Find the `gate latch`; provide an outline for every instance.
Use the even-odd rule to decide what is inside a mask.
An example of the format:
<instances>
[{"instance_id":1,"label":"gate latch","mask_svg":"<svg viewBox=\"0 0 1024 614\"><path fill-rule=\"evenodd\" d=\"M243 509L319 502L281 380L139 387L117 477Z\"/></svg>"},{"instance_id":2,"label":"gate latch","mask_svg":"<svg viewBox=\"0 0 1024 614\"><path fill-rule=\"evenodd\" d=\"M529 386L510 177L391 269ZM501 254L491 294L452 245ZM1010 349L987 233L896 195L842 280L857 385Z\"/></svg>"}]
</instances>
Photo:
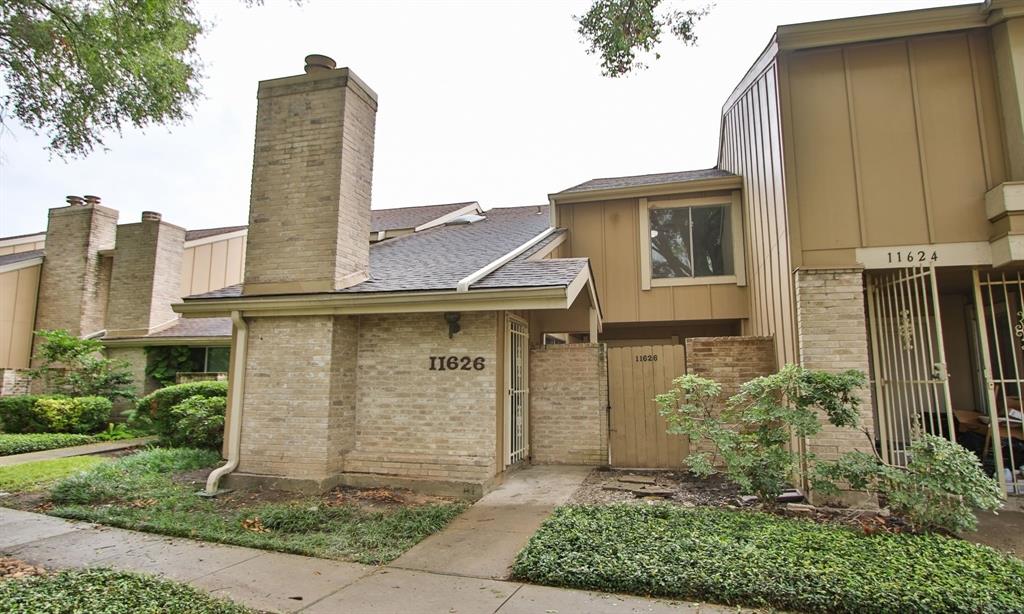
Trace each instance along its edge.
<instances>
[{"instance_id":1,"label":"gate latch","mask_svg":"<svg viewBox=\"0 0 1024 614\"><path fill-rule=\"evenodd\" d=\"M948 372L946 367L946 363L942 362L938 362L933 364L932 373L933 378L942 381L946 381L948 378Z\"/></svg>"}]
</instances>

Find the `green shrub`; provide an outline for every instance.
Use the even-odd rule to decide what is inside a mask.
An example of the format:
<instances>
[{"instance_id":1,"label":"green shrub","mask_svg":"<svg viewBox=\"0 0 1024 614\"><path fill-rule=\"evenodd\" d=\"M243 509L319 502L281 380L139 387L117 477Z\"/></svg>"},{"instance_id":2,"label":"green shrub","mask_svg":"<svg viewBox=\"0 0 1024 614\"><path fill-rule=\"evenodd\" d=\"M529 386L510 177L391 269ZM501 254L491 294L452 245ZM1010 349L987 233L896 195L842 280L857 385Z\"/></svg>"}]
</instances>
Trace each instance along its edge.
<instances>
[{"instance_id":1,"label":"green shrub","mask_svg":"<svg viewBox=\"0 0 1024 614\"><path fill-rule=\"evenodd\" d=\"M253 610L212 596L191 586L151 576L99 568L90 569L66 570L51 574L21 579L0 580L0 612L32 612L42 614L85 612L92 614L154 613L173 614L248 614Z\"/></svg>"},{"instance_id":2,"label":"green shrub","mask_svg":"<svg viewBox=\"0 0 1024 614\"><path fill-rule=\"evenodd\" d=\"M8 397L0 401L0 415L3 415L4 430L13 433L45 432L50 433L91 433L101 430L106 424L112 410L112 401L102 397L39 396L29 395L20 397Z\"/></svg>"},{"instance_id":3,"label":"green shrub","mask_svg":"<svg viewBox=\"0 0 1024 614\"><path fill-rule=\"evenodd\" d=\"M754 379L742 384L739 393L727 400L724 410L718 410L721 385L709 379L690 374L675 379L669 391L656 397L659 413L667 420L669 433L684 435L695 441L705 440L713 444L715 453L693 453L685 461L692 472L703 477L715 473L720 464L726 476L746 494L756 494L763 505L772 505L798 467L807 465L814 457L800 449L791 450L789 444L792 436L809 437L821 431L818 410L822 411L833 426L851 427L856 425L860 400L855 392L865 384L864 374L853 370L835 374L808 370L795 365L787 365L778 373Z\"/></svg>"},{"instance_id":4,"label":"green shrub","mask_svg":"<svg viewBox=\"0 0 1024 614\"><path fill-rule=\"evenodd\" d=\"M173 421L170 431L162 435L162 444L174 446L186 446L200 448L220 449L223 442L226 401L226 397L211 397L194 395L173 406L169 412Z\"/></svg>"},{"instance_id":5,"label":"green shrub","mask_svg":"<svg viewBox=\"0 0 1024 614\"><path fill-rule=\"evenodd\" d=\"M15 396L0 397L0 430L9 433L38 433L47 431L47 425L42 416L35 411L36 400L49 397L42 395L21 395Z\"/></svg>"},{"instance_id":6,"label":"green shrub","mask_svg":"<svg viewBox=\"0 0 1024 614\"><path fill-rule=\"evenodd\" d=\"M0 434L0 456L11 455L94 443L99 440L93 436L78 434L33 433L29 434Z\"/></svg>"},{"instance_id":7,"label":"green shrub","mask_svg":"<svg viewBox=\"0 0 1024 614\"><path fill-rule=\"evenodd\" d=\"M94 436L97 440L104 441L117 441L139 437L143 434L134 431L123 423L116 423L110 422L105 430L98 432Z\"/></svg>"},{"instance_id":8,"label":"green shrub","mask_svg":"<svg viewBox=\"0 0 1024 614\"><path fill-rule=\"evenodd\" d=\"M168 482L167 475L179 472L195 470L216 465L220 460L220 455L214 451L185 448L152 448L127 456L122 457L113 462L99 466L89 471L68 478L56 484L51 492L52 501L59 504L88 504L135 498L145 491L151 496L159 496L162 489L173 488L173 484Z\"/></svg>"},{"instance_id":9,"label":"green shrub","mask_svg":"<svg viewBox=\"0 0 1024 614\"><path fill-rule=\"evenodd\" d=\"M213 397L227 397L227 383L220 381L205 381L169 386L158 390L137 401L135 408L129 417L129 426L157 434L164 438L168 438L174 433L178 418L172 414L171 409L183 401L194 396Z\"/></svg>"},{"instance_id":10,"label":"green shrub","mask_svg":"<svg viewBox=\"0 0 1024 614\"><path fill-rule=\"evenodd\" d=\"M934 612L993 613L1024 612L1024 562L986 547L935 534L864 534L842 526L790 519L768 514L706 508L684 509L667 505L618 505L601 507L570 506L557 509L517 557L512 571L518 579L549 585L681 599L707 600L728 604L806 612L837 613L930 613Z\"/></svg>"},{"instance_id":11,"label":"green shrub","mask_svg":"<svg viewBox=\"0 0 1024 614\"><path fill-rule=\"evenodd\" d=\"M101 396L111 400L118 398L135 398L135 391L129 362L121 360L113 360L105 357L103 343L96 339L83 339L71 334L66 329L40 330L34 332L41 340L32 359L41 366L29 370L30 377L45 383L46 389L71 396Z\"/></svg>"},{"instance_id":12,"label":"green shrub","mask_svg":"<svg viewBox=\"0 0 1024 614\"><path fill-rule=\"evenodd\" d=\"M908 465L904 468L888 465L876 457L862 452L849 452L836 461L816 465L816 489L824 495L835 494L834 482L838 480L846 480L852 488L880 494L892 512L902 517L919 529L927 530L942 529L953 532L977 529L976 509L996 510L1003 504L999 483L985 474L977 457L964 447L938 436L924 434L911 445Z\"/></svg>"}]
</instances>

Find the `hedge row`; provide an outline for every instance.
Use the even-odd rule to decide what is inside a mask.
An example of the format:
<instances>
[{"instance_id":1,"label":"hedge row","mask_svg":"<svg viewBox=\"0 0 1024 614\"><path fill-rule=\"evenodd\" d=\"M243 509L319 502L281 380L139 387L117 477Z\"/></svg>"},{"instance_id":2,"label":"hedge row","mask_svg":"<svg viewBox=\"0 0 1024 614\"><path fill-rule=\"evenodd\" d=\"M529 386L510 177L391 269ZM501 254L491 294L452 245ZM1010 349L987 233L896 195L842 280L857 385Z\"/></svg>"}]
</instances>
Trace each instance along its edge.
<instances>
[{"instance_id":1,"label":"hedge row","mask_svg":"<svg viewBox=\"0 0 1024 614\"><path fill-rule=\"evenodd\" d=\"M80 434L36 433L31 434L0 434L0 456L4 456L87 444L99 441L96 437Z\"/></svg>"},{"instance_id":2,"label":"hedge row","mask_svg":"<svg viewBox=\"0 0 1024 614\"><path fill-rule=\"evenodd\" d=\"M950 612L1024 612L1024 562L986 547L938 535L878 534L867 536L846 527L782 518L766 514L703 508L690 510L666 505L641 506L617 505L600 507L570 506L560 508L548 519L517 558L513 571L518 579L549 585L809 612L890 612L913 613Z\"/></svg>"},{"instance_id":3,"label":"hedge row","mask_svg":"<svg viewBox=\"0 0 1024 614\"><path fill-rule=\"evenodd\" d=\"M169 445L218 449L222 441L227 392L227 381L206 381L169 386L158 390L137 401L135 409L128 422L134 428L151 432L159 436L162 444Z\"/></svg>"},{"instance_id":4,"label":"hedge row","mask_svg":"<svg viewBox=\"0 0 1024 614\"><path fill-rule=\"evenodd\" d=\"M111 401L102 397L70 397L55 395L23 395L19 396L0 397L0 430L7 433L94 433L103 429L109 420L112 409Z\"/></svg>"}]
</instances>

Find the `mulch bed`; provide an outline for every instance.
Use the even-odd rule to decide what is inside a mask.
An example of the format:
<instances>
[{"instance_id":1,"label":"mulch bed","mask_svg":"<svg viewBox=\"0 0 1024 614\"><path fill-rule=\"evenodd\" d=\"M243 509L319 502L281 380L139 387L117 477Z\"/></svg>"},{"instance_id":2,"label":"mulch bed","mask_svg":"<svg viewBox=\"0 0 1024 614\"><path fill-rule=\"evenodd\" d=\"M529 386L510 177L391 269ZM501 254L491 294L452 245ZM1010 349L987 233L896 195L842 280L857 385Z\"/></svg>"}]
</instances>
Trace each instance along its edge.
<instances>
[{"instance_id":1,"label":"mulch bed","mask_svg":"<svg viewBox=\"0 0 1024 614\"><path fill-rule=\"evenodd\" d=\"M6 557L0 557L0 579L15 579L47 574L47 572L43 567L32 565L16 558Z\"/></svg>"},{"instance_id":2,"label":"mulch bed","mask_svg":"<svg viewBox=\"0 0 1024 614\"><path fill-rule=\"evenodd\" d=\"M571 498L570 503L584 505L605 505L621 503L639 505L665 503L685 508L702 507L760 510L783 516L808 519L824 523L838 523L854 527L868 534L879 532L901 532L909 529L901 519L888 515L886 511L833 507L817 507L801 501L781 504L773 509L763 509L757 502L742 498L738 489L719 475L699 478L685 471L597 469L591 472Z\"/></svg>"}]
</instances>

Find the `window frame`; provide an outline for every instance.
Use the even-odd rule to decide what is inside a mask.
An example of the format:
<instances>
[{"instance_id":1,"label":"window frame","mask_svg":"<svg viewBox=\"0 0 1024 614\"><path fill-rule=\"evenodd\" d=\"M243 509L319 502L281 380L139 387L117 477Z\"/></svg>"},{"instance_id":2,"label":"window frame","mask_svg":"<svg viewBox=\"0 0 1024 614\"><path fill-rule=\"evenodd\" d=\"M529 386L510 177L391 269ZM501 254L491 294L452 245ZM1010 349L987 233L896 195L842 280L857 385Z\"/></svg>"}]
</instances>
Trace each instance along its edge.
<instances>
[{"instance_id":1,"label":"window frame","mask_svg":"<svg viewBox=\"0 0 1024 614\"><path fill-rule=\"evenodd\" d=\"M742 222L742 209L739 190L719 196L684 198L652 201L642 197L639 201L641 291L659 287L732 284L746 286ZM729 206L734 273L730 275L695 277L653 278L651 258L650 223L650 213L651 209L711 206Z\"/></svg>"}]
</instances>

